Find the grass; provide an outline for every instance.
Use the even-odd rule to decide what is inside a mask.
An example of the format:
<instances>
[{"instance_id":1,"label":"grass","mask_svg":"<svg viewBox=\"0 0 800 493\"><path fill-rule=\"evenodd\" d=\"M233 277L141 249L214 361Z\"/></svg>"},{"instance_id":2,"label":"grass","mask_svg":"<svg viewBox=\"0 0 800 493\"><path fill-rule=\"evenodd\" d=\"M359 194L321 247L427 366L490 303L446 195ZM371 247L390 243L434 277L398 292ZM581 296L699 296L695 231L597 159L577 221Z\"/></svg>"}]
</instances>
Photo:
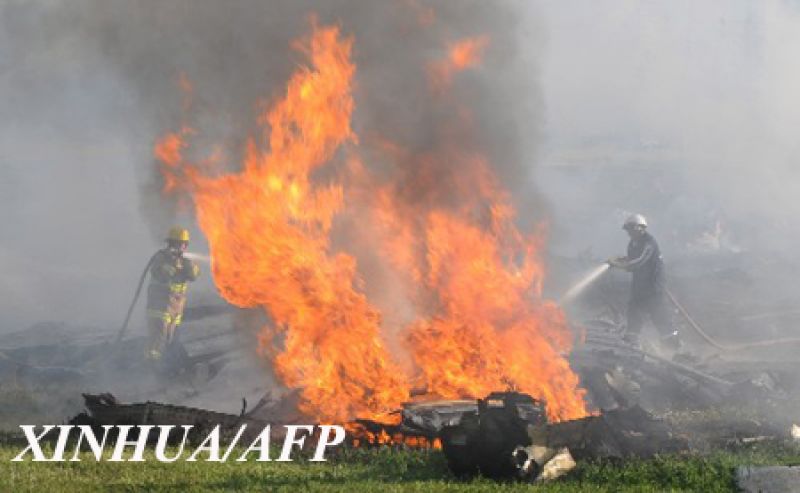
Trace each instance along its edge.
<instances>
[{"instance_id":1,"label":"grass","mask_svg":"<svg viewBox=\"0 0 800 493\"><path fill-rule=\"evenodd\" d=\"M447 469L443 454L433 451L347 450L323 465L306 462L281 463L269 462L224 463L188 462L183 461L167 464L156 462L149 450L146 456L149 460L143 463L96 462L91 455L84 455L82 462L40 463L10 461L21 449L20 444L0 444L0 491L281 491L344 491L351 493L378 491L384 493L399 491L441 492L526 491L561 492L596 491L618 492L695 491L712 492L735 491L734 475L736 466L748 464L800 464L800 449L789 443L763 442L731 451L721 451L703 456L661 456L649 460L605 461L581 464L565 478L540 486L516 483L499 483L482 478L465 481L454 478Z\"/></svg>"}]
</instances>

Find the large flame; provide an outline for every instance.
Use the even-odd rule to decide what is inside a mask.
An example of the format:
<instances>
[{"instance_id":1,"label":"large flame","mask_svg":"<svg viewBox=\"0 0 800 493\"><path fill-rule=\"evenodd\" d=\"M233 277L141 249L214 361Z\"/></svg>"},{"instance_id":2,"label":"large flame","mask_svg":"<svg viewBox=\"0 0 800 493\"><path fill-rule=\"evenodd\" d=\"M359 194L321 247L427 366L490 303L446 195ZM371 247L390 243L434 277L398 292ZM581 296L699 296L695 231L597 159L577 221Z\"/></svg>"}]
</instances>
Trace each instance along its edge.
<instances>
[{"instance_id":1,"label":"large flame","mask_svg":"<svg viewBox=\"0 0 800 493\"><path fill-rule=\"evenodd\" d=\"M513 388L547 400L550 416L562 420L586 414L582 391L563 354L571 348L571 336L560 308L541 299L543 230L527 236L517 230L509 197L495 179L487 160L479 154L455 150L413 158L414 164L388 180L368 175L369 166L354 161L348 180L323 182L311 173L330 164L341 147L356 157L359 142L350 125L353 112L352 82L356 68L351 59L352 38L342 38L338 28L313 25L310 37L294 45L308 57L309 64L299 68L289 81L285 96L261 116L265 145L252 138L248 143L243 164L238 172L215 171L213 166L188 162L184 156L190 129L168 134L155 145L168 193L186 192L193 200L198 222L209 242L214 280L223 298L240 307L262 307L272 322L262 330L262 354L269 355L277 375L287 387L299 389L300 411L322 421L341 421L359 417L378 417L409 399L411 386L424 387L430 395L465 398L481 397L491 391ZM348 215L348 201L358 202L370 211L365 229L373 233L362 241L379 246L383 260L395 270L416 310L416 319L401 331L414 368L402 369L392 357L382 334L381 313L365 295L355 256L333 250L330 237L334 218ZM488 41L479 37L462 57L456 44L450 62L456 71L472 65L474 53ZM422 189L424 197L410 197L408 189ZM444 169L446 181L438 183Z\"/></svg>"},{"instance_id":2,"label":"large flame","mask_svg":"<svg viewBox=\"0 0 800 493\"><path fill-rule=\"evenodd\" d=\"M544 237L543 227L529 235L522 235L514 224L514 210L483 157L450 150L437 156L405 156L401 169L412 169L414 180L399 179L379 188L374 197L374 219L381 234L381 249L405 279L405 284L421 315L409 328L408 343L421 380L418 384L437 397L454 398L482 396L499 389L516 389L547 400L550 418L570 419L586 415L582 389L578 389L578 379L562 355L571 349L572 338L563 313L555 304L540 299L544 273L539 255ZM436 185L419 177L436 176Z\"/></svg>"}]
</instances>

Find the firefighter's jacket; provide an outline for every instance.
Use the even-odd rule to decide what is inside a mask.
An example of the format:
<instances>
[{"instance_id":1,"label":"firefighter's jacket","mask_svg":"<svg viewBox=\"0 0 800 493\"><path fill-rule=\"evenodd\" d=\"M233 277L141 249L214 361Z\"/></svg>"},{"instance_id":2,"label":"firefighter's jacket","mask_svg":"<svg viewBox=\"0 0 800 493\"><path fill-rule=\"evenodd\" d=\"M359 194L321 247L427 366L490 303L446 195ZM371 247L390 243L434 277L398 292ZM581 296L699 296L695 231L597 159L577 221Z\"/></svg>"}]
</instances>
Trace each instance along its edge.
<instances>
[{"instance_id":1,"label":"firefighter's jacket","mask_svg":"<svg viewBox=\"0 0 800 493\"><path fill-rule=\"evenodd\" d=\"M644 300L663 293L665 281L663 261L658 244L652 235L646 232L641 238L630 241L627 250L627 255L623 261L621 267L632 272L631 300Z\"/></svg>"},{"instance_id":2,"label":"firefighter's jacket","mask_svg":"<svg viewBox=\"0 0 800 493\"><path fill-rule=\"evenodd\" d=\"M185 303L188 283L196 280L199 274L199 268L196 263L182 256L176 255L168 249L163 249L156 253L150 268L150 283L148 287L147 310L149 316L163 318L168 317L179 324Z\"/></svg>"}]
</instances>

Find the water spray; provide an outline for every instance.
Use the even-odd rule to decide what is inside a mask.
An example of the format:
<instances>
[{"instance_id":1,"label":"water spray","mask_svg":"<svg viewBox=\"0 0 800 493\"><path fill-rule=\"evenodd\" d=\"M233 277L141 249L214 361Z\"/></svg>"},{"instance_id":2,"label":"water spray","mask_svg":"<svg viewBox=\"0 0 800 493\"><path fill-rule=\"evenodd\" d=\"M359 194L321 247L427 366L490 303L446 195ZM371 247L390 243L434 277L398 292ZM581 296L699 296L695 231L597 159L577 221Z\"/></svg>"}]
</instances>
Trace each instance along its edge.
<instances>
[{"instance_id":1,"label":"water spray","mask_svg":"<svg viewBox=\"0 0 800 493\"><path fill-rule=\"evenodd\" d=\"M210 263L211 259L209 255L202 254L193 252L184 252L183 255L186 258L194 261L198 261L206 263Z\"/></svg>"},{"instance_id":2,"label":"water spray","mask_svg":"<svg viewBox=\"0 0 800 493\"><path fill-rule=\"evenodd\" d=\"M732 345L721 344L707 334L686 310L678 301L671 291L664 286L664 290L667 298L670 302L686 321L690 327L707 343L718 350L727 351L736 351L758 347L764 347L783 344L791 344L800 343L800 338L786 338ZM604 273L611 267L609 263L603 263L589 272L569 289L559 300L560 305L568 304L575 300L587 287L593 283Z\"/></svg>"},{"instance_id":3,"label":"water spray","mask_svg":"<svg viewBox=\"0 0 800 493\"><path fill-rule=\"evenodd\" d=\"M115 339L114 344L119 343L123 337L127 329L135 306L140 296L144 282L151 266L152 266L158 252L149 259L142 272L133 298L131 304L130 304L123 323L119 330ZM184 252L183 256L191 260L204 262L205 263L210 263L210 256L192 252Z\"/></svg>"},{"instance_id":4,"label":"water spray","mask_svg":"<svg viewBox=\"0 0 800 493\"><path fill-rule=\"evenodd\" d=\"M610 264L606 262L598 266L589 272L579 281L575 284L563 295L559 301L560 305L568 304L576 298L590 285L594 282L604 273L610 268Z\"/></svg>"}]
</instances>

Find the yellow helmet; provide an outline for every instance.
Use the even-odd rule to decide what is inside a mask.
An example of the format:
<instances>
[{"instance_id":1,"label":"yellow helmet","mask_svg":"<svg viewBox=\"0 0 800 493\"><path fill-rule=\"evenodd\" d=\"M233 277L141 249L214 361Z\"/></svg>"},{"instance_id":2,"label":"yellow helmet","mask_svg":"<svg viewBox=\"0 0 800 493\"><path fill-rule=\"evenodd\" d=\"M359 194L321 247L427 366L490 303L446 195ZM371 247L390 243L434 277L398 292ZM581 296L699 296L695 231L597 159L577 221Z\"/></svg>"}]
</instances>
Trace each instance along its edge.
<instances>
[{"instance_id":1,"label":"yellow helmet","mask_svg":"<svg viewBox=\"0 0 800 493\"><path fill-rule=\"evenodd\" d=\"M167 237L167 241L175 241L190 242L190 234L188 230L179 226L175 226L170 229Z\"/></svg>"}]
</instances>

